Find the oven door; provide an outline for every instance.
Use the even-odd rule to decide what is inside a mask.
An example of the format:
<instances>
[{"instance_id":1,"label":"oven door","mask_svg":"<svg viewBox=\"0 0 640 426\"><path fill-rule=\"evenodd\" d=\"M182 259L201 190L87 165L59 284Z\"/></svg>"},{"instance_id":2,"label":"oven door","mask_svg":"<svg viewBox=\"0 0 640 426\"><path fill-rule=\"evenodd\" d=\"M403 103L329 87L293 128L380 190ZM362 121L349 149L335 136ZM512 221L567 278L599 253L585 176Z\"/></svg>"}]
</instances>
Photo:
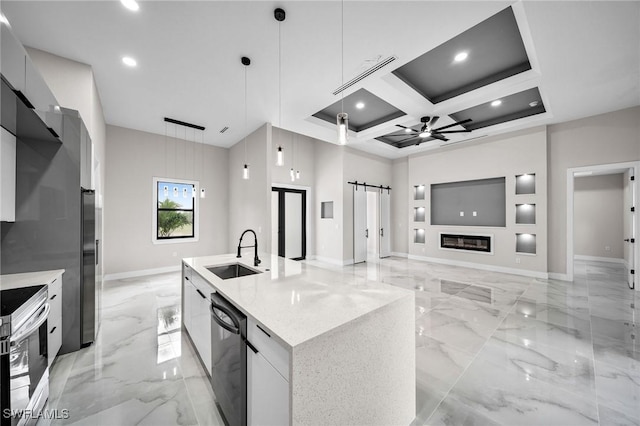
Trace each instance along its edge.
<instances>
[{"instance_id":1,"label":"oven door","mask_svg":"<svg viewBox=\"0 0 640 426\"><path fill-rule=\"evenodd\" d=\"M11 347L9 356L10 370L10 405L12 416L11 425L29 423L29 419L22 419L15 414L23 410L33 410L40 408L33 405L40 401L43 388L42 379L48 379L48 363L47 318L50 310L49 303L44 303L36 312L29 321L11 336ZM7 423L4 422L5 413L3 413L3 425Z\"/></svg>"}]
</instances>

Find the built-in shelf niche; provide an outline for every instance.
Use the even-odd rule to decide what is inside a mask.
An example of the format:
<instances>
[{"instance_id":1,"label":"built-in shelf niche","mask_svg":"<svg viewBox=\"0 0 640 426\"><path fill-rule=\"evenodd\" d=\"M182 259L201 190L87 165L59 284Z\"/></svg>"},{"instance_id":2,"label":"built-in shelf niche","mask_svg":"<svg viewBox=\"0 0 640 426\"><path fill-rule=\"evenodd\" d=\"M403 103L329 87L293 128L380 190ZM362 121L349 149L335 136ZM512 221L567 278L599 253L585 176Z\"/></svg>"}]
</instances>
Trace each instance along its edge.
<instances>
[{"instance_id":1,"label":"built-in shelf niche","mask_svg":"<svg viewBox=\"0 0 640 426\"><path fill-rule=\"evenodd\" d=\"M425 222L425 207L415 207L414 210L414 222Z\"/></svg>"},{"instance_id":2,"label":"built-in shelf niche","mask_svg":"<svg viewBox=\"0 0 640 426\"><path fill-rule=\"evenodd\" d=\"M327 201L325 202L321 202L321 218L333 218L333 201Z\"/></svg>"},{"instance_id":3,"label":"built-in shelf niche","mask_svg":"<svg viewBox=\"0 0 640 426\"><path fill-rule=\"evenodd\" d=\"M516 204L515 221L516 224L536 224L536 204Z\"/></svg>"},{"instance_id":4,"label":"built-in shelf niche","mask_svg":"<svg viewBox=\"0 0 640 426\"><path fill-rule=\"evenodd\" d=\"M423 229L414 229L414 235L413 242L419 244L425 244L425 230Z\"/></svg>"},{"instance_id":5,"label":"built-in shelf niche","mask_svg":"<svg viewBox=\"0 0 640 426\"><path fill-rule=\"evenodd\" d=\"M425 197L426 189L425 185L415 185L414 188L414 200L425 200Z\"/></svg>"},{"instance_id":6,"label":"built-in shelf niche","mask_svg":"<svg viewBox=\"0 0 640 426\"><path fill-rule=\"evenodd\" d=\"M516 195L535 194L535 174L524 174L516 176L516 180L515 191Z\"/></svg>"},{"instance_id":7,"label":"built-in shelf niche","mask_svg":"<svg viewBox=\"0 0 640 426\"><path fill-rule=\"evenodd\" d=\"M516 233L516 252L523 254L536 254L536 234L520 233Z\"/></svg>"}]
</instances>

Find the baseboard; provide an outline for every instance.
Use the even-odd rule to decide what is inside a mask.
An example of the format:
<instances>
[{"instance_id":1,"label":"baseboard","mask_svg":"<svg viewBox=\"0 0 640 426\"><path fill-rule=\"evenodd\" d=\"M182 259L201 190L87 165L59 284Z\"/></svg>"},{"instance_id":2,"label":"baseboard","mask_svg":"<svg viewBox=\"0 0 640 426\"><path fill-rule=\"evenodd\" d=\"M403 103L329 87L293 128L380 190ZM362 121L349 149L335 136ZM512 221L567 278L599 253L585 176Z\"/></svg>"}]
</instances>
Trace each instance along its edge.
<instances>
[{"instance_id":1,"label":"baseboard","mask_svg":"<svg viewBox=\"0 0 640 426\"><path fill-rule=\"evenodd\" d=\"M403 258L408 258L408 253L400 252L391 252L391 256Z\"/></svg>"},{"instance_id":2,"label":"baseboard","mask_svg":"<svg viewBox=\"0 0 640 426\"><path fill-rule=\"evenodd\" d=\"M563 281L571 281L568 279L568 275L565 273L557 273L549 272L548 275L549 277L547 278L551 279Z\"/></svg>"},{"instance_id":3,"label":"baseboard","mask_svg":"<svg viewBox=\"0 0 640 426\"><path fill-rule=\"evenodd\" d=\"M597 256L578 255L574 255L574 259L577 260L592 261L607 262L612 263L625 264L625 260L620 258L601 257Z\"/></svg>"},{"instance_id":4,"label":"baseboard","mask_svg":"<svg viewBox=\"0 0 640 426\"><path fill-rule=\"evenodd\" d=\"M536 278L546 279L550 276L548 273L535 271L511 268L468 262L447 259L419 256L409 254L407 258L414 260L419 260L428 262L469 268L495 272L505 273Z\"/></svg>"},{"instance_id":5,"label":"baseboard","mask_svg":"<svg viewBox=\"0 0 640 426\"><path fill-rule=\"evenodd\" d=\"M103 282L110 281L131 278L166 273L180 271L182 266L177 265L175 266L160 268L141 270L120 273L110 274L104 275Z\"/></svg>"}]
</instances>

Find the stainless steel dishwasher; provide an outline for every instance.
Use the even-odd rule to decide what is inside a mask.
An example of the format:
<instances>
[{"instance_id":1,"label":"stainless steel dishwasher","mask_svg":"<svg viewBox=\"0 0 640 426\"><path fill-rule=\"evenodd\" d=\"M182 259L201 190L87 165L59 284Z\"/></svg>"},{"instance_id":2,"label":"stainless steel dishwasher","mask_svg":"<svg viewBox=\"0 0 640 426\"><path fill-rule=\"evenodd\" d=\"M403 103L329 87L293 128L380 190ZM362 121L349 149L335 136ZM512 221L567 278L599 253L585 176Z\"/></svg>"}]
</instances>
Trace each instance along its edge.
<instances>
[{"instance_id":1,"label":"stainless steel dishwasher","mask_svg":"<svg viewBox=\"0 0 640 426\"><path fill-rule=\"evenodd\" d=\"M212 337L211 346L212 362L211 379L212 387L216 397L219 408L226 420L228 425L233 426L238 425L243 426L247 425L247 395L246 316L225 299L218 293L211 293L211 310L212 322L211 331Z\"/></svg>"}]
</instances>

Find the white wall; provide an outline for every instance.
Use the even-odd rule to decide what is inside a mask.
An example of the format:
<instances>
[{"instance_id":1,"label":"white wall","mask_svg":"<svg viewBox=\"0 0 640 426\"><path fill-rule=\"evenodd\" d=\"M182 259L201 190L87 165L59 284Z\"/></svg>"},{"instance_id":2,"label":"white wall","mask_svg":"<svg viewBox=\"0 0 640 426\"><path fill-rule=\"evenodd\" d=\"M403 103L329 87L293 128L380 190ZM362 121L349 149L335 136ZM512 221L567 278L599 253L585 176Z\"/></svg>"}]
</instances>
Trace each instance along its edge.
<instances>
[{"instance_id":1,"label":"white wall","mask_svg":"<svg viewBox=\"0 0 640 426\"><path fill-rule=\"evenodd\" d=\"M404 255L408 255L408 234L409 236L408 224L409 220L410 186L408 178L408 158L406 157L394 161L392 167L392 176L391 221L392 231L391 248L392 252L397 254Z\"/></svg>"},{"instance_id":2,"label":"white wall","mask_svg":"<svg viewBox=\"0 0 640 426\"><path fill-rule=\"evenodd\" d=\"M410 256L465 263L470 263L514 270L520 270L524 273L543 274L547 271L547 184L546 130L543 126L492 138L478 143L414 155L408 159L408 181L406 185L409 200L408 217L412 212L414 206L426 206L426 218L424 223L414 223L411 216L407 237ZM504 176L506 183L506 227L476 227L430 226L430 184L491 178ZM494 254L490 255L464 251L440 250L439 232L494 234ZM536 225L515 225L515 207L517 203L536 204ZM516 233L531 233L536 235L537 249L535 255L522 255L515 252ZM536 195L515 195L515 176L525 173L536 175ZM426 184L425 201L413 201L413 185ZM413 228L425 228L425 244L413 244Z\"/></svg>"},{"instance_id":3,"label":"white wall","mask_svg":"<svg viewBox=\"0 0 640 426\"><path fill-rule=\"evenodd\" d=\"M624 216L623 201L623 173L618 174L576 177L574 183L574 255L579 256L585 256L620 259L624 258L623 233Z\"/></svg>"},{"instance_id":4,"label":"white wall","mask_svg":"<svg viewBox=\"0 0 640 426\"><path fill-rule=\"evenodd\" d=\"M568 168L613 163L635 161L640 159L640 106L587 118L548 126L549 184L549 246L548 263L550 272L561 274L566 273L566 213L567 202L566 185Z\"/></svg>"},{"instance_id":5,"label":"white wall","mask_svg":"<svg viewBox=\"0 0 640 426\"><path fill-rule=\"evenodd\" d=\"M272 170L271 139L272 129L269 123L263 125L246 137L246 160L245 156L245 142L244 138L230 148L228 167L229 197L228 210L229 218L228 235L227 252L236 252L239 239L243 231L247 229L253 229L257 234L260 252L270 253L271 249L271 176ZM250 179L246 180L242 179L242 171L245 161L249 164L250 172ZM253 235L246 235L242 245L253 245ZM249 254L249 249L244 250L245 256Z\"/></svg>"},{"instance_id":6,"label":"white wall","mask_svg":"<svg viewBox=\"0 0 640 426\"><path fill-rule=\"evenodd\" d=\"M343 212L344 208L343 191L343 166L344 148L330 143L318 141L314 147L315 169L316 174L314 186L315 190L315 204L314 211L316 222L316 257L321 260L339 264L343 264L343 241L344 217ZM333 201L333 218L320 219L320 208L321 202Z\"/></svg>"},{"instance_id":7,"label":"white wall","mask_svg":"<svg viewBox=\"0 0 640 426\"><path fill-rule=\"evenodd\" d=\"M165 268L180 268L180 258L224 253L228 251L228 226L229 150L211 146L115 126L107 126L107 135L104 228L104 272L110 275ZM153 177L165 177L200 181L200 186L206 189L206 198L200 200L200 229L198 242L159 244L152 244L153 184Z\"/></svg>"}]
</instances>

